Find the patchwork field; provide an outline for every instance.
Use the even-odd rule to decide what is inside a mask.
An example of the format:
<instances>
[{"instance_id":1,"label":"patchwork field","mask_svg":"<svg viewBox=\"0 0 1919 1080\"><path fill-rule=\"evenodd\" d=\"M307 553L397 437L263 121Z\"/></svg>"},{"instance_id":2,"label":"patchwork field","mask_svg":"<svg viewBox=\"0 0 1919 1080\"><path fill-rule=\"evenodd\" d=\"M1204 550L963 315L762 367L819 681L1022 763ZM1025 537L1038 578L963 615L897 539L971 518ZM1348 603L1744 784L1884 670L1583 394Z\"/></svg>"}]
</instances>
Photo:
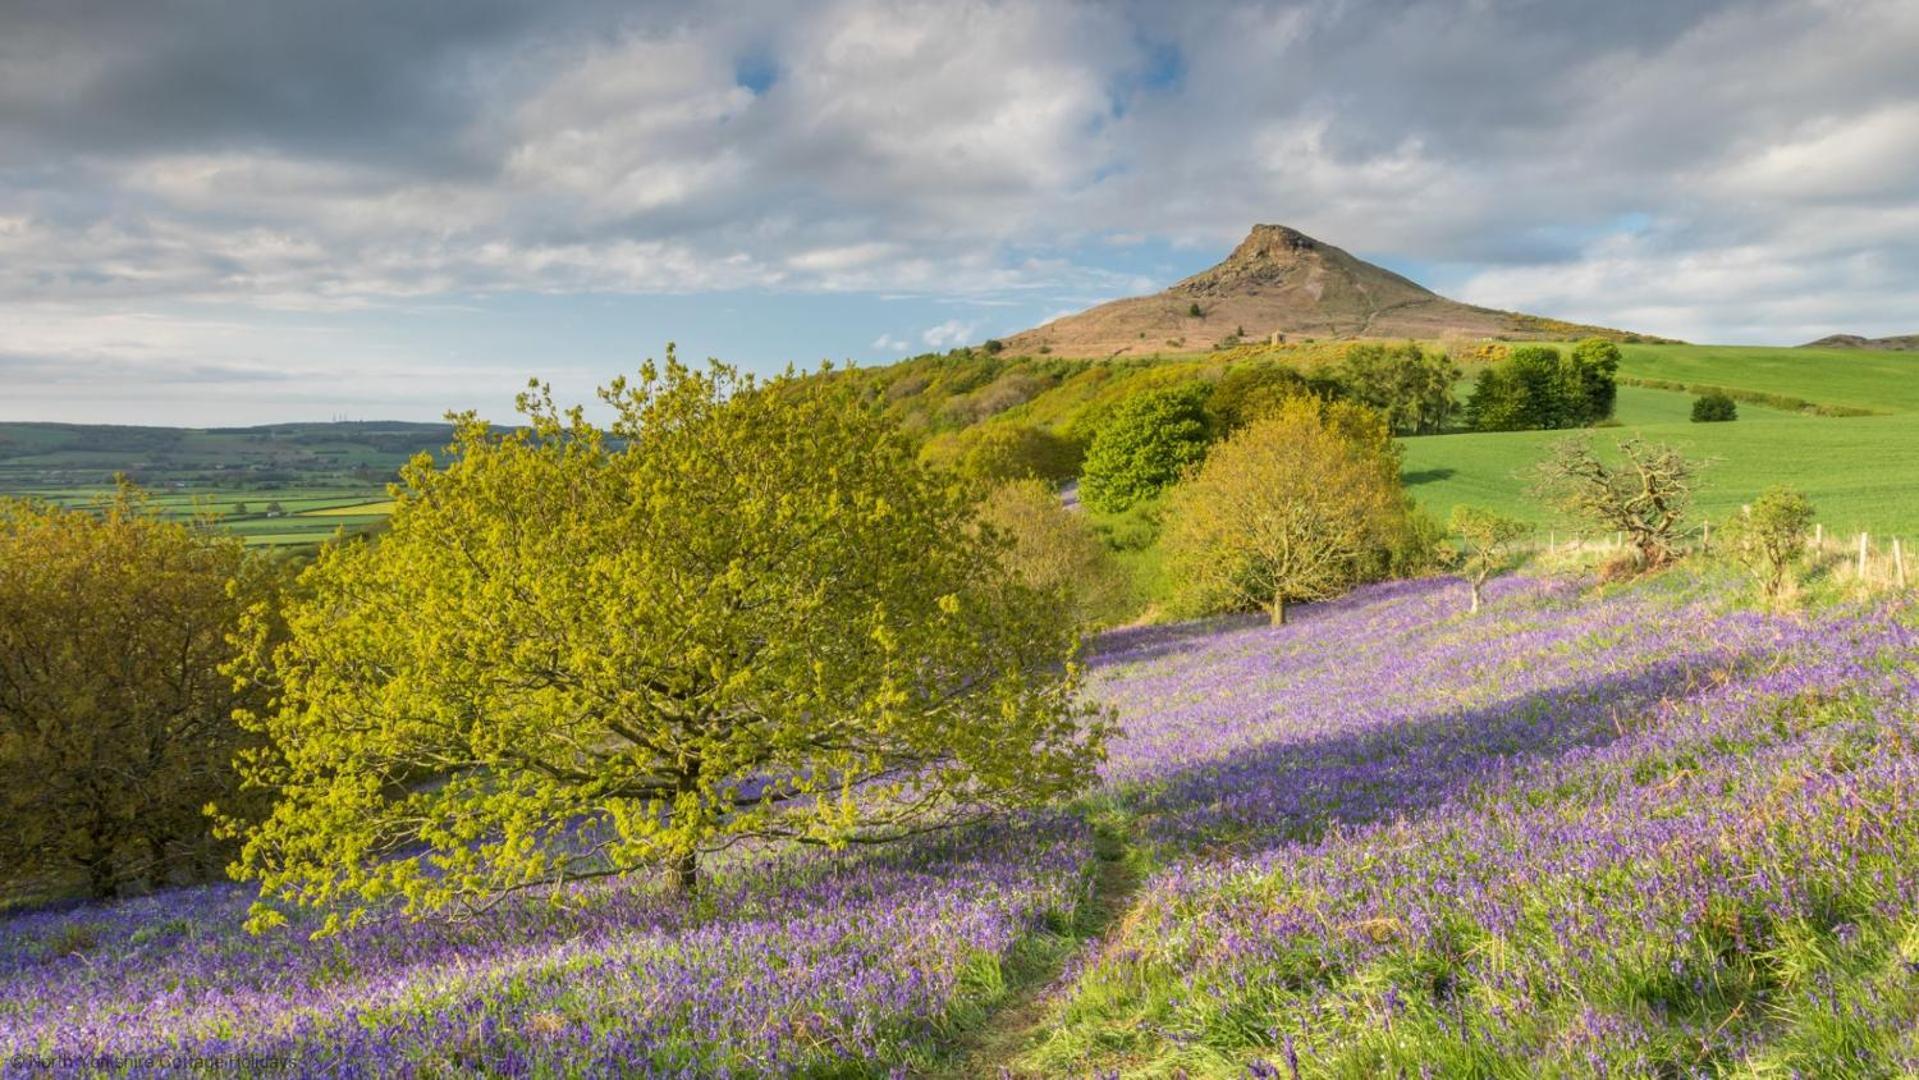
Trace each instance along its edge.
<instances>
[{"instance_id":1,"label":"patchwork field","mask_svg":"<svg viewBox=\"0 0 1919 1080\"><path fill-rule=\"evenodd\" d=\"M220 886L0 920L0 1072L30 1076L74 1053L167 1063L208 1055L261 1055L307 1073L363 1062L418 1074L1149 1076L1592 1075L1884 1075L1919 1068L1910 1019L1919 1002L1919 744L1914 632L1883 610L1784 619L1730 609L1718 585L1675 576L1597 599L1576 584L1514 578L1495 583L1486 615L1461 618L1462 586L1446 578L1389 584L1301 611L1287 628L1237 619L1117 632L1095 643L1094 687L1125 725L1098 792L1069 809L863 855L733 859L706 907L689 913L643 883L570 889L558 905L519 901L467 924L377 924L316 945L241 932L242 891Z\"/></svg>"}]
</instances>

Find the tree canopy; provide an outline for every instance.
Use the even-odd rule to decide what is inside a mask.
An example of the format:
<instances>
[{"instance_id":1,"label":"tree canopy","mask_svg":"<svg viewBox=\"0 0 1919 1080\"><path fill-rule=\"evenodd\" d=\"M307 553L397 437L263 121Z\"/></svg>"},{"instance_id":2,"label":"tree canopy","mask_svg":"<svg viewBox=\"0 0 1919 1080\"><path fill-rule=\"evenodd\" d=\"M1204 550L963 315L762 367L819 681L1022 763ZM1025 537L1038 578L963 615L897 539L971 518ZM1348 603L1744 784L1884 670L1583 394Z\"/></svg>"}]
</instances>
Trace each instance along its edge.
<instances>
[{"instance_id":1,"label":"tree canopy","mask_svg":"<svg viewBox=\"0 0 1919 1080\"><path fill-rule=\"evenodd\" d=\"M150 512L143 495L124 483L104 508L64 509L43 503L0 502L0 819L0 885L39 875L57 883L73 877L95 895L109 896L136 882L152 885L216 873L222 862L201 809L212 799L232 800L238 784L232 757L250 738L232 718L254 691L236 687L220 670L236 652L229 641L247 608L270 598L277 578L272 566L247 554L239 539L197 525L166 521ZM272 638L271 609L261 608L259 629Z\"/></svg>"},{"instance_id":2,"label":"tree canopy","mask_svg":"<svg viewBox=\"0 0 1919 1080\"><path fill-rule=\"evenodd\" d=\"M1084 459L1080 491L1081 498L1091 509L1115 513L1156 495L1179 478L1183 471L1204 457L1213 432L1205 406L1212 387L1206 383L1193 384L1131 396L1118 404L1094 434Z\"/></svg>"},{"instance_id":3,"label":"tree canopy","mask_svg":"<svg viewBox=\"0 0 1919 1080\"><path fill-rule=\"evenodd\" d=\"M1616 373L1621 353L1613 342L1595 338L1580 342L1567 354L1550 345L1515 346L1507 357L1481 370L1467 404L1467 420L1474 429L1484 431L1540 430L1588 426L1612 416L1616 401Z\"/></svg>"},{"instance_id":4,"label":"tree canopy","mask_svg":"<svg viewBox=\"0 0 1919 1080\"><path fill-rule=\"evenodd\" d=\"M752 837L831 845L882 841L1072 790L1090 779L1105 726L1079 699L1074 627L1055 602L1005 567L1005 540L977 527L969 493L915 463L909 443L842 381L786 376L762 383L720 364L698 372L669 359L601 392L617 419L604 431L537 388L521 397L526 426L503 432L464 414L444 469L424 455L405 468L389 533L378 542L331 545L304 575L282 646L259 642L252 657L275 702L252 718L277 751L250 760L249 776L279 796L270 818L249 833L238 869L261 883L264 901L346 905L351 923L371 905L397 900L409 913L483 905L511 890L667 865L680 887L695 887L701 855ZM273 925L279 913L263 902L253 925Z\"/></svg>"},{"instance_id":5,"label":"tree canopy","mask_svg":"<svg viewBox=\"0 0 1919 1080\"><path fill-rule=\"evenodd\" d=\"M1276 626L1284 622L1287 603L1326 597L1350 585L1388 548L1400 529L1404 508L1398 485L1398 460L1383 418L1371 410L1348 403L1297 397L1218 444L1203 464L1168 497L1164 540L1173 570L1190 587L1192 604L1200 610L1265 609Z\"/></svg>"}]
</instances>

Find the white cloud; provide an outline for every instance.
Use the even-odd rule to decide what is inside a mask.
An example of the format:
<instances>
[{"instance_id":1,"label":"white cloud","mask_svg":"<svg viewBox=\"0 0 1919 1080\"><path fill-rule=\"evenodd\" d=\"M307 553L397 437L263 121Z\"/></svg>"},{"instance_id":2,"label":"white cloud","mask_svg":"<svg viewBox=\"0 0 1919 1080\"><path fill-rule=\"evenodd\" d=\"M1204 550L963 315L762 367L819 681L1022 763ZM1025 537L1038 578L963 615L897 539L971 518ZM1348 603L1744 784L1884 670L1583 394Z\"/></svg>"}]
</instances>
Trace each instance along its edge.
<instances>
[{"instance_id":1,"label":"white cloud","mask_svg":"<svg viewBox=\"0 0 1919 1080\"><path fill-rule=\"evenodd\" d=\"M966 343L971 340L978 324L951 319L927 329L921 334L921 340L929 347L936 350L950 349Z\"/></svg>"},{"instance_id":2,"label":"white cloud","mask_svg":"<svg viewBox=\"0 0 1919 1080\"><path fill-rule=\"evenodd\" d=\"M871 349L876 352L890 354L902 354L911 350L911 344L903 338L888 334L882 334L871 344Z\"/></svg>"}]
</instances>

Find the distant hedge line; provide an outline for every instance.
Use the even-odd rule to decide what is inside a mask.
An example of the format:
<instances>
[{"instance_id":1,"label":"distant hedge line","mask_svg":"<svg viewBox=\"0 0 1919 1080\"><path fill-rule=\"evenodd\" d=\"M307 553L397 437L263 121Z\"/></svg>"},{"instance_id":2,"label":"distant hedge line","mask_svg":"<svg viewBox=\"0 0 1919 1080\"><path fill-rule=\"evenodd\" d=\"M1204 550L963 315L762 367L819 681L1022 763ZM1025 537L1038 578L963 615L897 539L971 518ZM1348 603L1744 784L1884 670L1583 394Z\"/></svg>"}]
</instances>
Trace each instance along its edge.
<instances>
[{"instance_id":1,"label":"distant hedge line","mask_svg":"<svg viewBox=\"0 0 1919 1080\"><path fill-rule=\"evenodd\" d=\"M1796 397L1713 385L1620 375L1615 378L1619 383L1638 387L1677 391L1696 395L1721 394L1739 402L1827 417L1851 417L1879 415L1878 410L1849 406L1823 404Z\"/></svg>"}]
</instances>

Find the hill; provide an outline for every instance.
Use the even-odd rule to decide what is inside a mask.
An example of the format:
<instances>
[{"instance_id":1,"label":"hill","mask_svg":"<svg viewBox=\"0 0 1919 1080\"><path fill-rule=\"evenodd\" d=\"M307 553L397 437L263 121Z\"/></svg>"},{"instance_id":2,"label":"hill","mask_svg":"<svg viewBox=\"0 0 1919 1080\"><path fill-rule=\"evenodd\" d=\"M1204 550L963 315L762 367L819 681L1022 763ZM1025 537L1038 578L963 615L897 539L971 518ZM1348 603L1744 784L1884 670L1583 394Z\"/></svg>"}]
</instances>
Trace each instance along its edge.
<instances>
[{"instance_id":1,"label":"hill","mask_svg":"<svg viewBox=\"0 0 1919 1080\"><path fill-rule=\"evenodd\" d=\"M1413 281L1283 225L1259 224L1221 263L1153 295L1112 301L1010 337L1002 343L1009 351L1076 357L1110 357L1198 351L1273 338L1407 338L1427 340L1451 338L1518 340L1565 339L1596 335L1622 340L1654 340L1620 331L1468 305L1442 297Z\"/></svg>"},{"instance_id":2,"label":"hill","mask_svg":"<svg viewBox=\"0 0 1919 1080\"><path fill-rule=\"evenodd\" d=\"M1919 334L1871 338L1850 334L1833 334L1805 344L1802 348L1857 349L1885 351L1919 351Z\"/></svg>"},{"instance_id":3,"label":"hill","mask_svg":"<svg viewBox=\"0 0 1919 1080\"><path fill-rule=\"evenodd\" d=\"M1094 643L1088 675L1123 727L1097 794L1082 804L920 838L897 847L775 856L742 847L696 914L645 878L570 885L555 904L527 895L454 923L381 919L309 942L316 916L256 938L241 930L249 893L227 884L0 917L0 1072L61 1075L60 1061L157 1062L271 1058L295 1074L1281 1077L1603 1075L1880 1076L1910 1071L1919 785L1911 727L1916 687L1893 659L1910 653L1911 631L1881 609L1792 618L1726 610L1708 583L1674 581L1593 596L1574 583L1502 579L1480 617L1460 618L1461 584L1437 578L1372 587L1274 629L1238 619L1116 632Z\"/></svg>"}]
</instances>

